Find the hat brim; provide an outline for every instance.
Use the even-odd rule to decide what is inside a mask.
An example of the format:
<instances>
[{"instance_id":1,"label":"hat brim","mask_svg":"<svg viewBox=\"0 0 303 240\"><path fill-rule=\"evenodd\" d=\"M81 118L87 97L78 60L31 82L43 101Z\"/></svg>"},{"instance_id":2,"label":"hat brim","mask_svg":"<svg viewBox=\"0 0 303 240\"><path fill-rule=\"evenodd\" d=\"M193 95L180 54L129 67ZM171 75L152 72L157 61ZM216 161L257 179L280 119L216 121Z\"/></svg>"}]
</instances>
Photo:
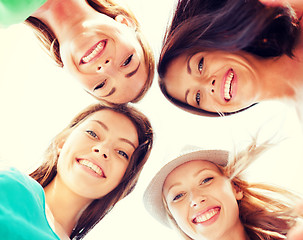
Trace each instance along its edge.
<instances>
[{"instance_id":1,"label":"hat brim","mask_svg":"<svg viewBox=\"0 0 303 240\"><path fill-rule=\"evenodd\" d=\"M229 151L219 150L203 150L188 150L176 157L160 169L151 181L144 193L143 199L146 210L157 220L166 226L170 227L170 225L167 216L166 210L163 203L162 196L162 191L163 185L166 179L168 174L177 167L187 162L194 160L205 160L216 164L222 166L226 166L228 162L229 155Z\"/></svg>"}]
</instances>

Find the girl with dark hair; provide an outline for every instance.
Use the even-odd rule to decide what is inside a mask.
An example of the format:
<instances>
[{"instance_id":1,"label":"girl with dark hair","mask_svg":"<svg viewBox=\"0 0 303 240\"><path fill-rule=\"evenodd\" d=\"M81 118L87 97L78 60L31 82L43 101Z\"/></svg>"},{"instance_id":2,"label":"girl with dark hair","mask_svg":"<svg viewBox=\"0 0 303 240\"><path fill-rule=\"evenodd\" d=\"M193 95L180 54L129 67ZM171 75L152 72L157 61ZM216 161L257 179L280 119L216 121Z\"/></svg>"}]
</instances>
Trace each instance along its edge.
<instances>
[{"instance_id":1,"label":"girl with dark hair","mask_svg":"<svg viewBox=\"0 0 303 240\"><path fill-rule=\"evenodd\" d=\"M154 73L154 59L152 50L143 36L138 22L133 14L127 9L120 6L112 0L40 0L14 1L1 0L0 17L0 25L5 23L6 25L25 20L28 25L33 28L38 38L49 54L59 66L67 69L83 86L86 91L98 99L111 103L120 104L139 101L151 86Z\"/></svg>"},{"instance_id":2,"label":"girl with dark hair","mask_svg":"<svg viewBox=\"0 0 303 240\"><path fill-rule=\"evenodd\" d=\"M89 107L76 116L66 128L54 138L46 152L44 161L40 167L27 176L14 169L0 172L0 235L4 239L81 239L114 207L117 202L129 194L135 186L141 171L150 153L153 141L153 134L151 126L147 118L135 109L128 106L110 107L97 104Z\"/></svg>"},{"instance_id":3,"label":"girl with dark hair","mask_svg":"<svg viewBox=\"0 0 303 240\"><path fill-rule=\"evenodd\" d=\"M289 7L272 5L267 6L256 0L179 0L170 25L166 33L158 65L159 79L160 88L168 100L179 107L192 113L210 116L216 116L227 113L233 113L247 108L261 101L275 99L286 99L297 103L301 102L303 86L303 54L302 23L301 18L303 10L302 4L293 4L302 9L293 9Z\"/></svg>"},{"instance_id":4,"label":"girl with dark hair","mask_svg":"<svg viewBox=\"0 0 303 240\"><path fill-rule=\"evenodd\" d=\"M303 216L303 212L299 213L294 212L294 207L301 202L302 198L284 189L264 184L256 184L247 182L243 176L243 172L246 168L266 147L252 145L248 150L231 159L228 152L221 150L207 150L191 146L182 151L159 170L150 183L144 194L144 204L149 213L156 219L166 226L175 228L185 239L228 240L268 240L285 239L288 232L292 230L296 233L302 232L302 226L296 225ZM294 240L299 238L288 238Z\"/></svg>"}]
</instances>

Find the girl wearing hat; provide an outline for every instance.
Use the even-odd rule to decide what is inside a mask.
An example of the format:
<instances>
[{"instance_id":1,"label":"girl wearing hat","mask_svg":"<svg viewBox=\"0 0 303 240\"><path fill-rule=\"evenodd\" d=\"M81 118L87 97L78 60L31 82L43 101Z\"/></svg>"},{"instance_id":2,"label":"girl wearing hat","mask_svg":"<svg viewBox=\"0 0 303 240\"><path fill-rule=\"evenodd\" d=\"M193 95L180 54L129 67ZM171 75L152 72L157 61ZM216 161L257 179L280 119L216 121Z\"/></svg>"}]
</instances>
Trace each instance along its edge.
<instances>
[{"instance_id":1,"label":"girl wearing hat","mask_svg":"<svg viewBox=\"0 0 303 240\"><path fill-rule=\"evenodd\" d=\"M114 206L120 200L132 191L151 150L153 139L153 135L150 123L144 115L131 107L107 107L99 104L95 104L80 112L63 131L58 134L51 143L46 153L44 161L37 169L27 176L14 169L0 172L0 234L3 239L82 239Z\"/></svg>"},{"instance_id":2,"label":"girl wearing hat","mask_svg":"<svg viewBox=\"0 0 303 240\"><path fill-rule=\"evenodd\" d=\"M59 66L67 69L83 86L86 91L98 99L111 103L120 104L130 102L136 102L141 99L151 85L154 71L154 60L152 51L147 42L142 35L139 24L134 15L128 10L120 6L112 0L30 0L22 1L0 0L0 23L7 25L25 20L28 25L34 29L38 38L49 54Z\"/></svg>"},{"instance_id":3,"label":"girl wearing hat","mask_svg":"<svg viewBox=\"0 0 303 240\"><path fill-rule=\"evenodd\" d=\"M245 168L263 149L253 147L245 154L241 154L232 161L228 161L228 152L220 150L202 150L198 148L192 147L185 150L177 157L164 166L155 176L145 191L144 198L145 207L151 215L165 225L175 227L185 239L231 240L266 239L285 239L288 232L296 224L298 214L294 213L293 207L299 198L288 191L267 185L261 184L252 184L245 181L240 175ZM289 200L284 202L285 197ZM283 198L273 198L278 196Z\"/></svg>"},{"instance_id":4,"label":"girl wearing hat","mask_svg":"<svg viewBox=\"0 0 303 240\"><path fill-rule=\"evenodd\" d=\"M270 4L271 0L263 0L270 6L266 6L257 0L179 0L170 25L167 31L158 64L159 84L162 92L170 102L186 111L196 114L210 116L219 116L219 114L234 113L265 100L279 99L297 103L302 103L303 75L303 55L302 18L303 10L302 1L293 1L295 9Z\"/></svg>"}]
</instances>

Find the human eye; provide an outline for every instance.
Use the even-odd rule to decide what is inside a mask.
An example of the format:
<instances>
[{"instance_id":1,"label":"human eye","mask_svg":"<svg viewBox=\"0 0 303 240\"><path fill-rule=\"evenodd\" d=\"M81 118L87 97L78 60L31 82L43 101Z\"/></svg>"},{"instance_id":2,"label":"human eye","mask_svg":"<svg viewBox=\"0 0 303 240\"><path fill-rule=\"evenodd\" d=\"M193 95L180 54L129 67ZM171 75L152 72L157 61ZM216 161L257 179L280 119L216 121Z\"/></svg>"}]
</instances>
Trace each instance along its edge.
<instances>
[{"instance_id":1,"label":"human eye","mask_svg":"<svg viewBox=\"0 0 303 240\"><path fill-rule=\"evenodd\" d=\"M198 91L195 98L196 100L197 105L198 104L199 107L200 105L200 91Z\"/></svg>"},{"instance_id":2,"label":"human eye","mask_svg":"<svg viewBox=\"0 0 303 240\"><path fill-rule=\"evenodd\" d=\"M178 200L185 195L183 194L185 193L180 193L176 195L173 199L173 201L177 201Z\"/></svg>"},{"instance_id":3,"label":"human eye","mask_svg":"<svg viewBox=\"0 0 303 240\"><path fill-rule=\"evenodd\" d=\"M132 61L133 55L132 53L125 61L122 65L122 66L126 66L130 64L129 63Z\"/></svg>"},{"instance_id":4,"label":"human eye","mask_svg":"<svg viewBox=\"0 0 303 240\"><path fill-rule=\"evenodd\" d=\"M199 72L202 72L204 63L204 57L202 57L198 64L198 68Z\"/></svg>"},{"instance_id":5,"label":"human eye","mask_svg":"<svg viewBox=\"0 0 303 240\"><path fill-rule=\"evenodd\" d=\"M118 154L119 154L128 160L129 158L129 157L124 151L120 150L118 150Z\"/></svg>"},{"instance_id":6,"label":"human eye","mask_svg":"<svg viewBox=\"0 0 303 240\"><path fill-rule=\"evenodd\" d=\"M87 133L92 137L98 139L98 137L96 133L94 131L90 130L86 130L86 134Z\"/></svg>"},{"instance_id":7,"label":"human eye","mask_svg":"<svg viewBox=\"0 0 303 240\"><path fill-rule=\"evenodd\" d=\"M93 89L96 90L100 89L104 87L106 81L104 81L102 82Z\"/></svg>"},{"instance_id":8,"label":"human eye","mask_svg":"<svg viewBox=\"0 0 303 240\"><path fill-rule=\"evenodd\" d=\"M200 185L202 185L208 183L213 180L213 177L207 177L209 178L205 178L201 181Z\"/></svg>"}]
</instances>

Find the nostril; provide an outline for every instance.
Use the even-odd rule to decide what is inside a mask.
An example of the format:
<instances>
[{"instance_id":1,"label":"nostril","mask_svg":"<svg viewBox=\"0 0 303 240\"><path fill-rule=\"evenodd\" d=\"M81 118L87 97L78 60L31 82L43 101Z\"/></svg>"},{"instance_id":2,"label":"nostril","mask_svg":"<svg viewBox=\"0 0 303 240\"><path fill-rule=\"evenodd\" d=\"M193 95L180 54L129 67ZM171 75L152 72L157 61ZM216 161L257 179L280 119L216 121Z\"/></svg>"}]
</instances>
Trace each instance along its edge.
<instances>
[{"instance_id":1,"label":"nostril","mask_svg":"<svg viewBox=\"0 0 303 240\"><path fill-rule=\"evenodd\" d=\"M104 156L102 157L107 158L107 155L105 154L102 155Z\"/></svg>"},{"instance_id":2,"label":"nostril","mask_svg":"<svg viewBox=\"0 0 303 240\"><path fill-rule=\"evenodd\" d=\"M98 71L101 70L101 66L99 66L98 69Z\"/></svg>"},{"instance_id":3,"label":"nostril","mask_svg":"<svg viewBox=\"0 0 303 240\"><path fill-rule=\"evenodd\" d=\"M213 86L215 84L215 80L213 80L212 83Z\"/></svg>"},{"instance_id":4,"label":"nostril","mask_svg":"<svg viewBox=\"0 0 303 240\"><path fill-rule=\"evenodd\" d=\"M214 89L212 89L211 91L213 94L214 90Z\"/></svg>"},{"instance_id":5,"label":"nostril","mask_svg":"<svg viewBox=\"0 0 303 240\"><path fill-rule=\"evenodd\" d=\"M99 152L99 149L94 149L94 152Z\"/></svg>"},{"instance_id":6,"label":"nostril","mask_svg":"<svg viewBox=\"0 0 303 240\"><path fill-rule=\"evenodd\" d=\"M109 60L107 60L106 59L105 64L109 63Z\"/></svg>"}]
</instances>

